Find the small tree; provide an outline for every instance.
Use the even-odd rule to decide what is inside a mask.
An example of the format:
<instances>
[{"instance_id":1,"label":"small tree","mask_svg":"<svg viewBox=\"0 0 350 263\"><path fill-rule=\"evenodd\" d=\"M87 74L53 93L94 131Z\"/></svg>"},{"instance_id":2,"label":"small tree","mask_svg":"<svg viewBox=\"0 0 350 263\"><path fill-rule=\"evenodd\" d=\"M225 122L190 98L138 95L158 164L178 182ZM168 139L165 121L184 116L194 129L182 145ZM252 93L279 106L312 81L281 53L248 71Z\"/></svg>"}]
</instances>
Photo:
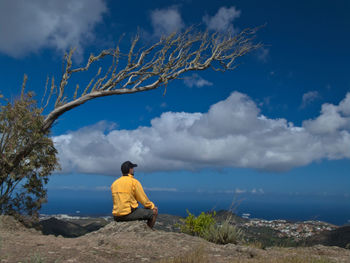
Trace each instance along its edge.
<instances>
[{"instance_id":1,"label":"small tree","mask_svg":"<svg viewBox=\"0 0 350 263\"><path fill-rule=\"evenodd\" d=\"M42 110L38 108L36 102L32 97L33 93L24 94L23 91L21 97L12 103L7 102L5 106L1 106L0 117L0 152L1 156L0 161L0 214L23 215L27 215L33 219L35 219L41 206L46 200L46 190L44 186L48 181L48 177L51 172L58 167L58 161L56 157L57 150L54 147L52 139L48 137L48 132L43 132L42 130L44 119L42 115Z\"/></svg>"}]
</instances>

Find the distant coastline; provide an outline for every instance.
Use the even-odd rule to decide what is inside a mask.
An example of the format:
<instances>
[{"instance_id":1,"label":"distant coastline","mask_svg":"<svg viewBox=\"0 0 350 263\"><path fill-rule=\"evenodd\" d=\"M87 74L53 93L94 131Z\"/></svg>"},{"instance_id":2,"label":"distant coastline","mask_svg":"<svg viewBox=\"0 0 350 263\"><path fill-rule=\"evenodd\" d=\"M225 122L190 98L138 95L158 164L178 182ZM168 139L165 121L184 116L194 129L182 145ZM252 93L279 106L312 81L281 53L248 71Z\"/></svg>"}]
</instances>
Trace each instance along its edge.
<instances>
[{"instance_id":1,"label":"distant coastline","mask_svg":"<svg viewBox=\"0 0 350 263\"><path fill-rule=\"evenodd\" d=\"M321 221L340 226L345 225L350 223L350 208L348 200L331 200L326 198L318 200L299 197L291 200L279 198L268 198L268 196L259 196L254 199L249 196L241 195L242 201L233 209L234 213L242 217L247 213L249 219L255 218L269 220L277 220L279 219L293 221ZM40 212L47 215L64 214L71 216L90 217L106 217L111 216L112 202L109 193L81 193L77 191L61 192L56 195L49 191L48 203L44 204ZM184 217L187 215L186 209L196 215L202 212L214 210L228 210L232 205L232 196L223 194L219 195L213 195L194 193L190 194L166 193L157 193L151 192L149 195L151 200L156 203L161 214L167 214Z\"/></svg>"}]
</instances>

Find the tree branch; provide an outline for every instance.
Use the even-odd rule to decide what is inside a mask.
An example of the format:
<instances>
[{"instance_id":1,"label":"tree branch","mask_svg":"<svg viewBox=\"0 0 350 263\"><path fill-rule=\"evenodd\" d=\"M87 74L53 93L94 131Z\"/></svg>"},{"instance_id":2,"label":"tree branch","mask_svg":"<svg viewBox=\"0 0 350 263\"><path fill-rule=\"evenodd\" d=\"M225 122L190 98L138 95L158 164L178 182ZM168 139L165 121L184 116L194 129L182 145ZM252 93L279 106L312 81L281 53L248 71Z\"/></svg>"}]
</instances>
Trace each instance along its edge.
<instances>
[{"instance_id":1,"label":"tree branch","mask_svg":"<svg viewBox=\"0 0 350 263\"><path fill-rule=\"evenodd\" d=\"M142 47L135 52L139 39L138 34L133 40L127 54L122 54L118 46L112 50L104 50L97 56L91 55L84 67L73 68L72 63L73 48L65 57L65 68L58 87L54 83L54 79L52 78L51 90L48 100L52 97L56 86L57 92L54 108L44 119L43 131L49 130L57 118L66 112L94 98L115 95L127 94L152 90L162 86L166 86L172 80L177 79L186 72L204 70L210 68L221 71L232 70L236 68L236 59L262 46L253 42L257 28L247 29L234 36L222 34L217 32L211 33L207 32L196 32L192 27L182 33L174 33L166 37L162 37L158 42L146 49ZM83 91L79 92L79 84L77 84L73 97L64 95L68 89L68 81L73 73L88 71L91 65L106 57L111 57L112 62L102 77L98 78L102 71L101 66L97 71ZM120 61L125 66L117 72Z\"/></svg>"}]
</instances>

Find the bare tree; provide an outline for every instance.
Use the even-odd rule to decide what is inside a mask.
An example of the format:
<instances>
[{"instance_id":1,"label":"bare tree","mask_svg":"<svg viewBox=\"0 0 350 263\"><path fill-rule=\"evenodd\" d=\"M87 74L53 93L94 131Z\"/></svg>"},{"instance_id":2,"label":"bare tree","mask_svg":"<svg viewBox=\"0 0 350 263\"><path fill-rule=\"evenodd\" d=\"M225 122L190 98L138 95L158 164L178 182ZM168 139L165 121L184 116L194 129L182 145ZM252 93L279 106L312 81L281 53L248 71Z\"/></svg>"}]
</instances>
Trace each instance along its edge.
<instances>
[{"instance_id":1,"label":"bare tree","mask_svg":"<svg viewBox=\"0 0 350 263\"><path fill-rule=\"evenodd\" d=\"M135 51L139 38L138 34L133 40L128 53L122 54L118 46L114 49L104 50L95 57L92 53L84 67L73 68L72 62L73 48L64 58L65 66L62 78L57 86L52 77L50 90L46 103L46 107L54 95L56 96L53 110L45 117L43 131L49 130L57 118L66 112L88 101L98 97L127 94L151 90L164 86L166 91L167 84L172 80L181 78L186 72L203 70L211 68L217 71L234 70L237 66L236 59L260 47L260 43L254 45L253 41L257 28L244 30L235 36L227 35L216 32L212 33L206 32L196 32L192 27L182 33L174 33L161 39L156 43L147 48L142 47ZM69 89L68 82L73 74L89 70L91 65L107 57L112 57L110 66L102 74L102 68L97 69L96 74L81 91L77 85L73 96L65 95Z\"/></svg>"}]
</instances>

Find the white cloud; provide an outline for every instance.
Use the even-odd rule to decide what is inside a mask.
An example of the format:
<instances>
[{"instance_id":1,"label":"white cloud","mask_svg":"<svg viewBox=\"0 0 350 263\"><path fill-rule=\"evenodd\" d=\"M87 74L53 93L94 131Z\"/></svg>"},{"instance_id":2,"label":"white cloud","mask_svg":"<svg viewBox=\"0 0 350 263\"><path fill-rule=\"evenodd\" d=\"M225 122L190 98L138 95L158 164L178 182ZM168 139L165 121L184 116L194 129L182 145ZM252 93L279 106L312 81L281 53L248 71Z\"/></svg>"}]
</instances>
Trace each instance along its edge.
<instances>
[{"instance_id":1,"label":"white cloud","mask_svg":"<svg viewBox=\"0 0 350 263\"><path fill-rule=\"evenodd\" d=\"M247 190L243 189L236 188L235 191L236 194L242 194L247 192Z\"/></svg>"},{"instance_id":2,"label":"white cloud","mask_svg":"<svg viewBox=\"0 0 350 263\"><path fill-rule=\"evenodd\" d=\"M340 111L343 115L347 116L350 116L350 93L347 93L346 98L342 101L341 102L339 105L339 113Z\"/></svg>"},{"instance_id":3,"label":"white cloud","mask_svg":"<svg viewBox=\"0 0 350 263\"><path fill-rule=\"evenodd\" d=\"M63 52L71 47L76 47L80 53L84 42L94 38L93 31L96 24L102 21L102 16L107 10L104 0L77 0L73 1L67 0L42 0L30 1L13 0L9 1L0 1L0 32L0 52L13 57L20 57L33 52L37 52L43 48L53 48Z\"/></svg>"},{"instance_id":4,"label":"white cloud","mask_svg":"<svg viewBox=\"0 0 350 263\"><path fill-rule=\"evenodd\" d=\"M109 186L98 186L94 187L88 186L63 186L59 187L54 187L50 189L62 190L66 190L79 191L83 190L88 191L107 192L111 191L111 187ZM154 187L148 188L150 187L144 187L142 188L146 191L153 192L178 192L178 189L174 188L170 188Z\"/></svg>"},{"instance_id":5,"label":"white cloud","mask_svg":"<svg viewBox=\"0 0 350 263\"><path fill-rule=\"evenodd\" d=\"M257 58L261 61L265 63L265 61L266 63L269 57L270 50L267 48L262 47L262 48L259 49L257 54ZM272 71L271 70L270 75L274 75L274 72Z\"/></svg>"},{"instance_id":6,"label":"white cloud","mask_svg":"<svg viewBox=\"0 0 350 263\"><path fill-rule=\"evenodd\" d=\"M158 187L154 187L148 188L150 187L144 187L145 192L146 191L155 192L177 192L179 191L175 188L166 188Z\"/></svg>"},{"instance_id":7,"label":"white cloud","mask_svg":"<svg viewBox=\"0 0 350 263\"><path fill-rule=\"evenodd\" d=\"M200 193L217 194L234 194L238 195L243 194L260 194L260 195L265 193L263 189L261 188L257 189L255 188L251 190L244 189L238 188L234 188L236 189L226 190L211 190L199 189L195 192Z\"/></svg>"},{"instance_id":8,"label":"white cloud","mask_svg":"<svg viewBox=\"0 0 350 263\"><path fill-rule=\"evenodd\" d=\"M350 92L338 105L324 104L320 115L314 119L304 121L301 127L296 126L284 119L271 119L261 114L259 109L253 100L246 95L238 92L233 92L228 98L211 106L207 113L165 112L159 117L152 120L150 127L140 127L134 130L123 130L117 129L106 131L108 125L102 122L95 126L87 127L71 133L54 137L55 144L59 152L60 161L64 172L69 173L73 172L111 174L119 174L120 164L127 159L139 164L137 170L146 172L174 170L191 170L209 167L241 167L272 171L285 171L292 168L306 165L317 160L350 158Z\"/></svg>"},{"instance_id":9,"label":"white cloud","mask_svg":"<svg viewBox=\"0 0 350 263\"><path fill-rule=\"evenodd\" d=\"M302 99L302 103L300 107L303 108L307 107L306 106L314 101L320 97L320 94L316 91L311 91L304 93Z\"/></svg>"},{"instance_id":10,"label":"white cloud","mask_svg":"<svg viewBox=\"0 0 350 263\"><path fill-rule=\"evenodd\" d=\"M182 19L181 15L178 9L178 7L174 6L171 7L163 9L157 9L152 11L151 14L151 21L154 33L153 33L155 37L159 37L163 35L168 35L172 33L180 30L184 27L184 23Z\"/></svg>"},{"instance_id":11,"label":"white cloud","mask_svg":"<svg viewBox=\"0 0 350 263\"><path fill-rule=\"evenodd\" d=\"M184 80L184 84L189 87L191 88L194 87L198 87L211 86L214 84L206 80L197 74L195 73L193 73L190 77L186 77Z\"/></svg>"},{"instance_id":12,"label":"white cloud","mask_svg":"<svg viewBox=\"0 0 350 263\"><path fill-rule=\"evenodd\" d=\"M235 19L240 17L241 13L241 11L236 9L237 8L233 6L229 8L225 7L221 7L215 15L211 17L207 15L203 17L203 20L209 30L219 31L223 32L224 31L229 31L233 33L236 33L236 29L234 28L232 24Z\"/></svg>"},{"instance_id":13,"label":"white cloud","mask_svg":"<svg viewBox=\"0 0 350 263\"><path fill-rule=\"evenodd\" d=\"M261 188L257 189L255 188L251 190L251 193L254 194L264 194L264 190Z\"/></svg>"},{"instance_id":14,"label":"white cloud","mask_svg":"<svg viewBox=\"0 0 350 263\"><path fill-rule=\"evenodd\" d=\"M335 105L326 103L322 105L321 114L314 120L308 120L303 122L303 126L310 132L316 135L320 135L325 134L329 136L336 136L338 140L345 139L346 141L347 136L346 132L350 130L350 93L347 93L346 98L341 101L339 105ZM338 136L342 134L344 136ZM346 146L347 144L343 145Z\"/></svg>"},{"instance_id":15,"label":"white cloud","mask_svg":"<svg viewBox=\"0 0 350 263\"><path fill-rule=\"evenodd\" d=\"M99 191L106 192L111 190L110 186L97 186L93 189L96 191Z\"/></svg>"}]
</instances>

